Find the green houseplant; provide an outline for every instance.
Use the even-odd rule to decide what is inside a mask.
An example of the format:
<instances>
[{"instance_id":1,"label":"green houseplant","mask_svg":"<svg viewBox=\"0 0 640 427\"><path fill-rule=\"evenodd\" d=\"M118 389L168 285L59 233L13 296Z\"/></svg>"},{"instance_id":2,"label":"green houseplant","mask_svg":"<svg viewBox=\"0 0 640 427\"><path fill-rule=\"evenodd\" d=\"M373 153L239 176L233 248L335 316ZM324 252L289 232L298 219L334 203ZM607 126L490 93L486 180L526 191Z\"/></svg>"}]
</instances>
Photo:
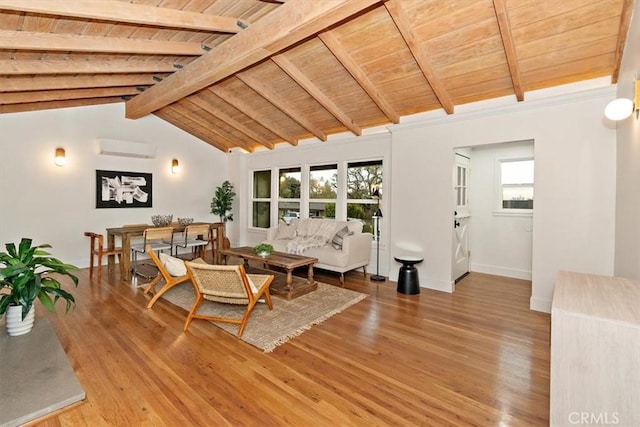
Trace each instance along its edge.
<instances>
[{"instance_id":1,"label":"green houseplant","mask_svg":"<svg viewBox=\"0 0 640 427\"><path fill-rule=\"evenodd\" d=\"M54 273L70 277L74 284L78 286L78 278L70 272L78 268L64 263L58 259L51 256L44 248L51 248L50 244L43 244L36 246L32 246L32 239L22 238L17 249L15 243L6 243L6 252L0 252L0 288L3 292L0 297L0 315L4 315L12 307L21 307L21 313L20 320L25 320L32 310L34 301L37 297L43 305L50 311L55 312L55 305L59 298L65 300L67 313L75 302L74 297L68 292L63 289L61 283L49 274ZM7 314L7 326L9 329L9 314Z\"/></svg>"},{"instance_id":2,"label":"green houseplant","mask_svg":"<svg viewBox=\"0 0 640 427\"><path fill-rule=\"evenodd\" d=\"M260 243L262 244L259 244L254 247L254 251L257 255L262 256L266 256L270 255L273 251L273 246L269 244L264 243Z\"/></svg>"},{"instance_id":3,"label":"green houseplant","mask_svg":"<svg viewBox=\"0 0 640 427\"><path fill-rule=\"evenodd\" d=\"M229 212L231 211L234 198L236 195L233 185L228 181L224 181L222 185L217 187L211 203L211 213L218 215L221 222L225 223L228 221L233 221L233 214Z\"/></svg>"},{"instance_id":4,"label":"green houseplant","mask_svg":"<svg viewBox=\"0 0 640 427\"><path fill-rule=\"evenodd\" d=\"M221 246L224 248L230 248L230 242L226 235L226 221L233 221L233 215L231 212L233 200L236 195L233 185L227 180L222 185L217 187L211 203L211 213L218 215L224 227L224 232L225 236Z\"/></svg>"}]
</instances>

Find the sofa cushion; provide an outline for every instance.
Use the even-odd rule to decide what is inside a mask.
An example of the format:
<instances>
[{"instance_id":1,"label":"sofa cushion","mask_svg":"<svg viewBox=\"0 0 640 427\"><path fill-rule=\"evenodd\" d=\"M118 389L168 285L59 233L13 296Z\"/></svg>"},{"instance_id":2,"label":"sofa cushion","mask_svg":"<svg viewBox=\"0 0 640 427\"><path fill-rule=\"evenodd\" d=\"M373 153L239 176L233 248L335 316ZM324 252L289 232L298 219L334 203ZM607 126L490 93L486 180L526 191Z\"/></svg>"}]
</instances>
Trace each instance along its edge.
<instances>
[{"instance_id":1,"label":"sofa cushion","mask_svg":"<svg viewBox=\"0 0 640 427\"><path fill-rule=\"evenodd\" d=\"M348 263L349 259L349 254L343 251L334 249L331 245L325 245L325 246L314 248L309 249L305 251L304 256L313 257L318 258L319 263L337 267L339 268L346 267Z\"/></svg>"},{"instance_id":2,"label":"sofa cushion","mask_svg":"<svg viewBox=\"0 0 640 427\"><path fill-rule=\"evenodd\" d=\"M278 224L278 228L274 239L282 240L283 239L293 239L296 235L296 227L292 225L288 225L283 221Z\"/></svg>"},{"instance_id":3,"label":"sofa cushion","mask_svg":"<svg viewBox=\"0 0 640 427\"><path fill-rule=\"evenodd\" d=\"M342 250L343 244L343 240L345 236L351 235L355 234L346 226L344 226L344 227L336 232L331 241L331 246L336 249L338 250Z\"/></svg>"}]
</instances>

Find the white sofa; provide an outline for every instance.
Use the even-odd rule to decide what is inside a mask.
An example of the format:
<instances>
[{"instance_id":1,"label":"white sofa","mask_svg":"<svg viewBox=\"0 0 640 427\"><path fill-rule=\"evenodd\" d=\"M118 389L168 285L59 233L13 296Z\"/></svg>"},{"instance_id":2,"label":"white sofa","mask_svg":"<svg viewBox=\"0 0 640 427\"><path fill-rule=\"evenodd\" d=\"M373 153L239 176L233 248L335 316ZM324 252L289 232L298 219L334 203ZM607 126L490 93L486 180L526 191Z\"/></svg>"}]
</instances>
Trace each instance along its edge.
<instances>
[{"instance_id":1,"label":"white sofa","mask_svg":"<svg viewBox=\"0 0 640 427\"><path fill-rule=\"evenodd\" d=\"M276 251L294 253L306 256L318 258L318 262L313 266L315 267L340 273L340 282L344 284L344 273L348 271L362 267L366 276L366 267L369 263L372 243L372 233L362 233L363 223L358 221L339 221L331 219L292 219L289 225L281 221L278 226L267 229L267 238L263 243L271 244Z\"/></svg>"}]
</instances>

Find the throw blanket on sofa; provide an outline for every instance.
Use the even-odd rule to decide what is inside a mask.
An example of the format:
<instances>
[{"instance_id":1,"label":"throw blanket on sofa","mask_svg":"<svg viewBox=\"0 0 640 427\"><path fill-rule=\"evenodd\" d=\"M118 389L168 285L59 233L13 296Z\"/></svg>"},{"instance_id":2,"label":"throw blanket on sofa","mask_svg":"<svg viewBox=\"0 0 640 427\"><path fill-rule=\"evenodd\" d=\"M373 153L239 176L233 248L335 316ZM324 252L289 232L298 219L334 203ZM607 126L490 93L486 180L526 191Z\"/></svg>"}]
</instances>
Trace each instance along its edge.
<instances>
[{"instance_id":1,"label":"throw blanket on sofa","mask_svg":"<svg viewBox=\"0 0 640 427\"><path fill-rule=\"evenodd\" d=\"M298 230L306 230L313 234L303 235L298 235L288 242L286 249L288 253L291 253L301 255L307 250L312 248L324 246L333 236L335 225L335 221L331 220L307 219L302 219L298 222L309 222L304 224L298 224Z\"/></svg>"}]
</instances>

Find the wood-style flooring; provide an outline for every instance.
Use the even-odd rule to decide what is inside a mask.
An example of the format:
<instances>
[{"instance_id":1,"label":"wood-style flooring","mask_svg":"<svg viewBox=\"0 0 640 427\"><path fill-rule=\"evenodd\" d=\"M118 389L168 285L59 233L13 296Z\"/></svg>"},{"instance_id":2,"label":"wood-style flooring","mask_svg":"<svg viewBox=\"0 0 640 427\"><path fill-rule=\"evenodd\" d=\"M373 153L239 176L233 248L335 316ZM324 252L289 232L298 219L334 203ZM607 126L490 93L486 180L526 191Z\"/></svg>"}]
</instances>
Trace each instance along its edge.
<instances>
[{"instance_id":1,"label":"wood-style flooring","mask_svg":"<svg viewBox=\"0 0 640 427\"><path fill-rule=\"evenodd\" d=\"M549 345L550 315L529 311L530 282L474 273L459 282L453 295L424 289L419 296L398 295L395 282L371 282L358 271L347 273L345 287L366 293L369 297L277 348L274 352L266 354L205 321L195 321L187 333L182 330L187 312L161 299L151 310L145 308L149 297L114 275L103 274L102 284L88 281L88 270L80 271L81 285L73 292L77 302L75 310L65 315L61 304L58 315L48 314L72 365L88 396L85 402L33 424L47 426L228 426L281 425L304 426L394 426L427 425L522 426L549 425ZM316 280L339 285L338 274L316 271Z\"/></svg>"}]
</instances>

